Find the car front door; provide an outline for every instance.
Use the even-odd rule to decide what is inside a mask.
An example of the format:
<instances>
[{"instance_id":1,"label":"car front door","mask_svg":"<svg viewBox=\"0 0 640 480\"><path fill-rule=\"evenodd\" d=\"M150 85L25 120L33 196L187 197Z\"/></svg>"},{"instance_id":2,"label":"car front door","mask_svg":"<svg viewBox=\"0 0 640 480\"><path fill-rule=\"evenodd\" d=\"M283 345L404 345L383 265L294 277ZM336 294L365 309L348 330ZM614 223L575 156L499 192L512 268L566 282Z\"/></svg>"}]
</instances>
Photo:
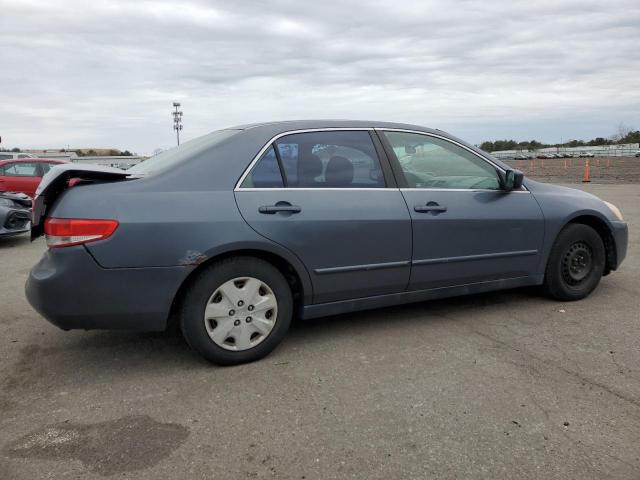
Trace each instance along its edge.
<instances>
[{"instance_id":1,"label":"car front door","mask_svg":"<svg viewBox=\"0 0 640 480\"><path fill-rule=\"evenodd\" d=\"M21 162L5 163L0 169L0 191L7 191L22 192L33 198L37 187L41 179L39 165L35 162Z\"/></svg>"},{"instance_id":2,"label":"car front door","mask_svg":"<svg viewBox=\"0 0 640 480\"><path fill-rule=\"evenodd\" d=\"M412 218L413 232L413 250L410 289L418 290L532 276L536 274L540 259L544 230L544 220L540 207L526 188L516 191L506 192L501 189L496 165L464 146L440 136L413 132L385 130L379 133L389 155Z\"/></svg>"},{"instance_id":3,"label":"car front door","mask_svg":"<svg viewBox=\"0 0 640 480\"><path fill-rule=\"evenodd\" d=\"M405 202L386 164L381 162L374 142L378 142L373 131L362 130L345 130L313 131L283 135L264 148L250 168L241 178L235 191L238 207L245 220L261 235L288 248L302 260L311 276L314 292L314 304L405 291L409 281L411 252L411 221Z\"/></svg>"}]
</instances>

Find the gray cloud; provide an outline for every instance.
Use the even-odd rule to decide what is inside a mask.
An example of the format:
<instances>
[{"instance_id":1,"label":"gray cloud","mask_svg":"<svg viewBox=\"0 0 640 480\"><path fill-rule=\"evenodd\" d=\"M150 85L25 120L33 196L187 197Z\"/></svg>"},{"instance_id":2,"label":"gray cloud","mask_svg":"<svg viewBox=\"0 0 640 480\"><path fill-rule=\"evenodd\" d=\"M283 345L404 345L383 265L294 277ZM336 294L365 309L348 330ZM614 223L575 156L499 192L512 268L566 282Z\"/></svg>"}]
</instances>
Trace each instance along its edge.
<instances>
[{"instance_id":1,"label":"gray cloud","mask_svg":"<svg viewBox=\"0 0 640 480\"><path fill-rule=\"evenodd\" d=\"M640 92L637 87L640 70L640 5L637 0L593 1L399 1L233 1L69 1L0 0L0 134L6 147L111 146L145 152L173 144L169 110L174 99L183 102L186 139L221 127L264 120L300 118L366 118L412 122L445 129L475 142L496 137L537 138L548 141L612 133L620 121L640 128Z\"/></svg>"}]
</instances>

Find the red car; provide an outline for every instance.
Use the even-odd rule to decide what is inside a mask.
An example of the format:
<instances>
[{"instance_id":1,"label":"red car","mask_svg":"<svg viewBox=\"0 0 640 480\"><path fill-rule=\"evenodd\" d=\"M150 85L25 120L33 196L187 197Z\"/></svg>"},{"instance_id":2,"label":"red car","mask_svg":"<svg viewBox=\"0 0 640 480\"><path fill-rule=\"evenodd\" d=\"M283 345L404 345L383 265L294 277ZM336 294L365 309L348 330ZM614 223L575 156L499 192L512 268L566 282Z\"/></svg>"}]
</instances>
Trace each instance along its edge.
<instances>
[{"instance_id":1,"label":"red car","mask_svg":"<svg viewBox=\"0 0 640 480\"><path fill-rule=\"evenodd\" d=\"M33 198L36 190L43 176L52 166L69 162L57 159L37 158L23 158L19 159L0 160L0 191L17 192L21 192Z\"/></svg>"}]
</instances>

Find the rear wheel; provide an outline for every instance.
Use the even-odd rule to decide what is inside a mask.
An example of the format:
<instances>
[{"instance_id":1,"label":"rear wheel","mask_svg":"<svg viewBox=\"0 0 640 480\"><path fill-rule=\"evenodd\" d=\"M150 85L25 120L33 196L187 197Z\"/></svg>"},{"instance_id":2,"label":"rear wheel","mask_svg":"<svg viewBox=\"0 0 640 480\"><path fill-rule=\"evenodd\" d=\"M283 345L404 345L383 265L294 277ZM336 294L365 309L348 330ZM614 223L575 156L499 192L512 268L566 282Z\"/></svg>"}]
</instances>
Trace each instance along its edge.
<instances>
[{"instance_id":1,"label":"rear wheel","mask_svg":"<svg viewBox=\"0 0 640 480\"><path fill-rule=\"evenodd\" d=\"M291 291L285 277L270 263L254 257L233 257L213 264L198 275L185 296L182 307L181 327L184 336L191 347L211 362L222 365L230 365L254 361L267 355L281 342L290 326L293 308Z\"/></svg>"},{"instance_id":2,"label":"rear wheel","mask_svg":"<svg viewBox=\"0 0 640 480\"><path fill-rule=\"evenodd\" d=\"M568 301L578 300L586 297L596 288L602 276L605 267L606 257L605 247L601 238L595 230L587 225L577 224L568 224L559 234L552 248L546 269L543 287L547 295L557 300Z\"/></svg>"}]
</instances>

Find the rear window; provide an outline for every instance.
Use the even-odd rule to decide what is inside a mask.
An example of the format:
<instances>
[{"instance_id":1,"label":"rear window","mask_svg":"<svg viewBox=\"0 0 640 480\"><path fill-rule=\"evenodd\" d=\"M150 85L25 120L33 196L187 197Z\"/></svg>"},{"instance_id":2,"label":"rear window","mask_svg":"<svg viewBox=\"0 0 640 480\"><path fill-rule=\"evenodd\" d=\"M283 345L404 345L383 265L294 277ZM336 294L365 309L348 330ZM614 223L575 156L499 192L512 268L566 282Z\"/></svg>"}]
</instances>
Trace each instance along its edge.
<instances>
[{"instance_id":1,"label":"rear window","mask_svg":"<svg viewBox=\"0 0 640 480\"><path fill-rule=\"evenodd\" d=\"M189 141L179 146L163 152L148 159L128 169L127 172L134 175L148 175L156 172L174 167L178 164L187 159L223 141L240 132L240 130L220 130Z\"/></svg>"}]
</instances>

